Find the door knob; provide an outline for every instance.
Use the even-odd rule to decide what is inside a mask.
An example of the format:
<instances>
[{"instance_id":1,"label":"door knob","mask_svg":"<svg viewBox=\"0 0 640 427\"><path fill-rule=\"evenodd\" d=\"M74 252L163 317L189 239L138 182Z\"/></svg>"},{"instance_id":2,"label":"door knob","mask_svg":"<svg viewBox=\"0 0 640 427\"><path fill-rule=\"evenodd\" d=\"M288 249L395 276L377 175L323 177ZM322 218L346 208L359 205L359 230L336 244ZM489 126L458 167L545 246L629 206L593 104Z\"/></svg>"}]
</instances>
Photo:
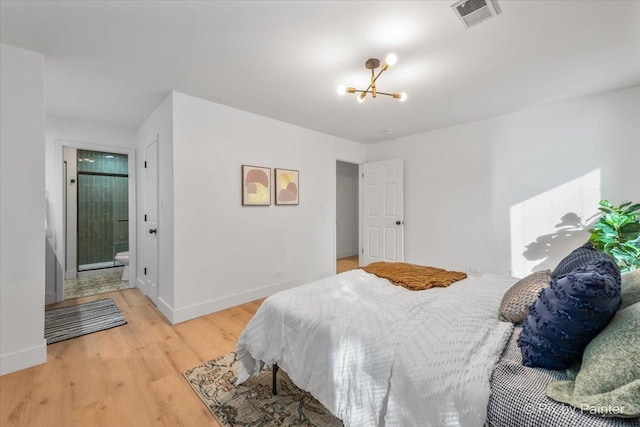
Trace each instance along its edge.
<instances>
[{"instance_id":1,"label":"door knob","mask_svg":"<svg viewBox=\"0 0 640 427\"><path fill-rule=\"evenodd\" d=\"M153 228L155 229L150 229L149 232L149 234L155 234L157 233L157 229Z\"/></svg>"},{"instance_id":2,"label":"door knob","mask_svg":"<svg viewBox=\"0 0 640 427\"><path fill-rule=\"evenodd\" d=\"M403 223L403 221L398 220L394 223L397 225L402 225Z\"/></svg>"}]
</instances>

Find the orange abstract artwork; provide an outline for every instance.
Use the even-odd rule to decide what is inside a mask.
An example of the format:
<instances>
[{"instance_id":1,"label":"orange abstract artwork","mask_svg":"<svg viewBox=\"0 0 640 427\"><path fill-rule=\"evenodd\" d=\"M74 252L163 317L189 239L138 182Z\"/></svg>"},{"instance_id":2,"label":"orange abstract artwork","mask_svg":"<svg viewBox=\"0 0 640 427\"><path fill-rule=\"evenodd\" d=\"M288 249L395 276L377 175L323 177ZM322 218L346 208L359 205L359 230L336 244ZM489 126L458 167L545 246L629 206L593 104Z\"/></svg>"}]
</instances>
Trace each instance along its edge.
<instances>
[{"instance_id":1,"label":"orange abstract artwork","mask_svg":"<svg viewBox=\"0 0 640 427\"><path fill-rule=\"evenodd\" d=\"M267 206L271 204L271 198L270 200L271 190L270 184L271 176L271 169L269 168L246 165L242 165L242 204L249 206L253 205L258 206Z\"/></svg>"},{"instance_id":2,"label":"orange abstract artwork","mask_svg":"<svg viewBox=\"0 0 640 427\"><path fill-rule=\"evenodd\" d=\"M275 201L276 205L299 205L299 171L296 170L280 169L275 168Z\"/></svg>"}]
</instances>

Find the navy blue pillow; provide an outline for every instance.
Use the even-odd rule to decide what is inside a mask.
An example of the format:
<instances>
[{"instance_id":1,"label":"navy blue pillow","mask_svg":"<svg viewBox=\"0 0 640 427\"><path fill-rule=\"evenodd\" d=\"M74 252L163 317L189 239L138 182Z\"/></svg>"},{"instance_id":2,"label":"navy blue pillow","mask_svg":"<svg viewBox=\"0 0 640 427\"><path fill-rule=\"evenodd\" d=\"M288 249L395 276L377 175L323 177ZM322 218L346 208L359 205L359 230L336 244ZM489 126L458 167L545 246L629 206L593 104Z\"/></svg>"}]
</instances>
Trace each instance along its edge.
<instances>
[{"instance_id":1,"label":"navy blue pillow","mask_svg":"<svg viewBox=\"0 0 640 427\"><path fill-rule=\"evenodd\" d=\"M554 279L571 272L577 268L585 266L601 259L609 259L616 263L611 256L601 251L594 248L591 242L588 242L573 251L562 260L556 267L552 273Z\"/></svg>"},{"instance_id":2,"label":"navy blue pillow","mask_svg":"<svg viewBox=\"0 0 640 427\"><path fill-rule=\"evenodd\" d=\"M613 318L621 303L620 269L612 259L602 259L579 268L559 278L552 279L549 287L543 290L530 308L527 316L523 322L523 329L518 339L518 345L521 350L524 366L541 367L551 369L565 369L581 359L585 347L609 322Z\"/></svg>"}]
</instances>

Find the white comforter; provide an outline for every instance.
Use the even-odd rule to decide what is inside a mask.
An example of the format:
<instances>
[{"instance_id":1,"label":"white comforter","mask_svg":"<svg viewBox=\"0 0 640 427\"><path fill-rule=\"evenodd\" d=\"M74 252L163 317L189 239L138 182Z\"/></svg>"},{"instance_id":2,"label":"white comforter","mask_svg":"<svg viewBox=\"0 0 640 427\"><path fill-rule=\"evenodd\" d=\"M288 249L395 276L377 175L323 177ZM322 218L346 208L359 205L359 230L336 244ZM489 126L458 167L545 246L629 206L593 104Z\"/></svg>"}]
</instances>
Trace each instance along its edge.
<instances>
[{"instance_id":1,"label":"white comforter","mask_svg":"<svg viewBox=\"0 0 640 427\"><path fill-rule=\"evenodd\" d=\"M264 302L239 339L237 351L241 364L238 375L238 383L259 372L264 363L277 363L297 386L310 392L347 426L483 426L490 390L490 376L512 329L512 324L498 321L498 308L503 295L515 279L489 275L467 278L448 287L417 291L410 291L361 270L355 270L275 294Z\"/></svg>"}]
</instances>

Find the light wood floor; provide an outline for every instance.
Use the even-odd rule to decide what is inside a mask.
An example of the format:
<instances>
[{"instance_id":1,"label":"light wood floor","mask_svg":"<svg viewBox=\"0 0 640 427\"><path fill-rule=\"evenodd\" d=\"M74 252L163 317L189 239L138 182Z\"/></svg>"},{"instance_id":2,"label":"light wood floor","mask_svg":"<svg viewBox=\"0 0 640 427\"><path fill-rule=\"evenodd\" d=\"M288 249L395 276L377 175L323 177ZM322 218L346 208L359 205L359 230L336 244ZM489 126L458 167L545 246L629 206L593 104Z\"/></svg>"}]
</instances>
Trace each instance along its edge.
<instances>
[{"instance_id":1,"label":"light wood floor","mask_svg":"<svg viewBox=\"0 0 640 427\"><path fill-rule=\"evenodd\" d=\"M347 271L359 268L358 264L359 260L358 255L355 256L337 259L337 274Z\"/></svg>"},{"instance_id":2,"label":"light wood floor","mask_svg":"<svg viewBox=\"0 0 640 427\"><path fill-rule=\"evenodd\" d=\"M246 304L173 326L166 321L152 303L138 289L131 289L67 301L54 306L66 306L108 297L113 298L127 320L127 325L50 345L46 364L20 371L0 377L0 423L2 427L17 426L77 427L119 426L164 426L179 427L218 426L218 424L181 375L183 371L234 350L238 337L263 300Z\"/></svg>"},{"instance_id":3,"label":"light wood floor","mask_svg":"<svg viewBox=\"0 0 640 427\"><path fill-rule=\"evenodd\" d=\"M103 426L164 426L179 427L218 426L218 424L181 375L183 371L234 350L239 336L263 300L249 303L173 326L169 324L150 301L137 288L80 298L46 307L55 308L106 298L113 298L127 320L127 325L50 345L46 364L27 369L0 377L0 426L94 427ZM358 268L358 256L336 260L338 273Z\"/></svg>"}]
</instances>

